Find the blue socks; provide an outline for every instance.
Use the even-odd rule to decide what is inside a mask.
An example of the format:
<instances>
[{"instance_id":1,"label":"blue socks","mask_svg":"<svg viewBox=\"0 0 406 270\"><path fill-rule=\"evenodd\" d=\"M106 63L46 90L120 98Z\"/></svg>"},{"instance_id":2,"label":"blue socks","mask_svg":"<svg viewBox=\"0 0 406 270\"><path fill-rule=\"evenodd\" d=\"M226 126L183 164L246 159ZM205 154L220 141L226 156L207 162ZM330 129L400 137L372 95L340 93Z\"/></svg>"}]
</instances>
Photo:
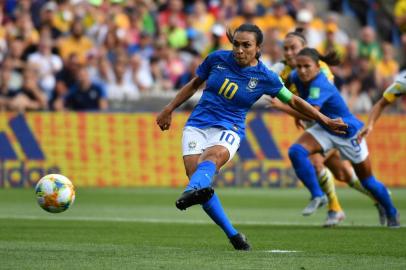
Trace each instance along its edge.
<instances>
[{"instance_id":1,"label":"blue socks","mask_svg":"<svg viewBox=\"0 0 406 270\"><path fill-rule=\"evenodd\" d=\"M220 226L229 238L237 234L238 233L232 225L225 213L218 196L214 194L211 199L210 199L205 203L202 206L204 210L211 219L219 226ZM191 177L189 183L184 191L189 191L189 190L205 188L210 186L213 178L216 172L216 166L214 162L207 160L198 164L197 169Z\"/></svg>"},{"instance_id":2,"label":"blue socks","mask_svg":"<svg viewBox=\"0 0 406 270\"><path fill-rule=\"evenodd\" d=\"M381 205L385 208L387 215L391 217L396 215L397 211L393 204L390 196L386 187L373 176L371 176L365 179L361 180L360 179L362 186L363 184L364 188L371 192Z\"/></svg>"},{"instance_id":3,"label":"blue socks","mask_svg":"<svg viewBox=\"0 0 406 270\"><path fill-rule=\"evenodd\" d=\"M217 195L215 193L212 198L202 205L202 206L204 210L217 225L221 227L226 234L228 238L229 238L237 234L238 232L232 225L230 221L228 219L223 209L220 201Z\"/></svg>"},{"instance_id":4,"label":"blue socks","mask_svg":"<svg viewBox=\"0 0 406 270\"><path fill-rule=\"evenodd\" d=\"M189 183L186 188L185 191L189 191L189 190L205 188L210 186L211 184L212 179L215 174L216 170L216 166L214 162L208 160L201 162L197 167L194 173L191 177Z\"/></svg>"},{"instance_id":5,"label":"blue socks","mask_svg":"<svg viewBox=\"0 0 406 270\"><path fill-rule=\"evenodd\" d=\"M302 145L298 144L293 144L289 149L288 154L293 166L297 176L303 183L311 193L312 198L323 196L324 194L319 185L315 169L308 158L309 153Z\"/></svg>"}]
</instances>

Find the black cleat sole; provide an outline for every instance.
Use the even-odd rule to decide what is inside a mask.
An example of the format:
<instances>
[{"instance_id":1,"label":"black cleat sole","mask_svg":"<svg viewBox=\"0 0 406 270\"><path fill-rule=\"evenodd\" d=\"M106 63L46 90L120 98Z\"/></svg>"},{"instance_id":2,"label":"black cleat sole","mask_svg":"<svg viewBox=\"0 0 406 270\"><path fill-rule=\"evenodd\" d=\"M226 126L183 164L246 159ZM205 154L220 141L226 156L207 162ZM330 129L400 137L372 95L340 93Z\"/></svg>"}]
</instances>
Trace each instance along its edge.
<instances>
[{"instance_id":1,"label":"black cleat sole","mask_svg":"<svg viewBox=\"0 0 406 270\"><path fill-rule=\"evenodd\" d=\"M203 188L201 189L184 192L176 202L175 204L178 209L181 210L185 210L191 206L198 204L202 204L206 202L212 197L214 193L214 189L211 187L206 187L208 188Z\"/></svg>"}]
</instances>

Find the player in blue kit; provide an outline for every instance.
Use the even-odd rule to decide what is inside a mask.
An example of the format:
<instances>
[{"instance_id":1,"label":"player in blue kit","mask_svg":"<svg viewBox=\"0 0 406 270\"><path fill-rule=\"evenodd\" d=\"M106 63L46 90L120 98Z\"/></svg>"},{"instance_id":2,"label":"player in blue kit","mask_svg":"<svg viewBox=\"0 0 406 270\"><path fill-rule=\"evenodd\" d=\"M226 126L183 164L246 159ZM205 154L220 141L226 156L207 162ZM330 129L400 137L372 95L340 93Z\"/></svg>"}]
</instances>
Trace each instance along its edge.
<instances>
[{"instance_id":1,"label":"player in blue kit","mask_svg":"<svg viewBox=\"0 0 406 270\"><path fill-rule=\"evenodd\" d=\"M346 126L340 119L330 119L319 112L299 97L292 95L290 91L286 89L278 76L267 68L259 59L263 35L261 31L256 25L244 24L236 29L234 33L228 32L228 37L233 46L232 51L219 51L211 53L198 68L195 77L181 89L175 97L158 115L156 121L161 130L168 130L171 124L172 112L192 96L205 81L206 85L201 98L191 114L184 128L182 141L184 166L190 183L176 202L176 208L184 210L193 205L200 204L213 221L222 228L236 250L250 250L251 248L245 236L237 231L226 216L219 199L211 186L214 175L219 171L222 166L232 159L239 147L241 139L245 136L245 121L246 115L251 106L264 94L276 97L311 118L339 133L344 133Z\"/></svg>"},{"instance_id":2,"label":"player in blue kit","mask_svg":"<svg viewBox=\"0 0 406 270\"><path fill-rule=\"evenodd\" d=\"M323 193L318 183L314 167L312 167L308 157L312 154L326 152L333 148L338 149L343 157L351 161L356 174L360 180L362 185L368 190L385 209L387 217L387 226L391 228L396 228L400 227L399 213L393 204L390 196L386 187L373 176L367 145L365 139L358 140L358 133L364 124L354 116L349 110L336 87L332 84L320 70L319 61L321 60L329 64L334 62L334 55L321 56L315 49L305 48L300 51L296 58L296 70L290 75L291 82L295 84L300 96L326 116L334 118L340 117L348 126L347 133L343 134L336 134L331 132L323 125L319 123L308 129L299 138L289 149L289 156L297 175L312 194L312 200L316 206L322 202Z\"/></svg>"}]
</instances>

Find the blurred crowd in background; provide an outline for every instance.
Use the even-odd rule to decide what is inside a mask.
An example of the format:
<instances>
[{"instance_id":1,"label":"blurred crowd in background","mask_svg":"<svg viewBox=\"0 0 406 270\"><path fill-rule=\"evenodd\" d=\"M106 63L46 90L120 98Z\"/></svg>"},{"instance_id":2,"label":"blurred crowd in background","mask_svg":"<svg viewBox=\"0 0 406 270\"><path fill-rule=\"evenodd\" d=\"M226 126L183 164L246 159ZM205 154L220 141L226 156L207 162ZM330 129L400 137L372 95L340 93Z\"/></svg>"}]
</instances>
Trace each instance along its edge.
<instances>
[{"instance_id":1,"label":"blurred crowd in background","mask_svg":"<svg viewBox=\"0 0 406 270\"><path fill-rule=\"evenodd\" d=\"M120 102L136 101L143 97L174 93L194 76L195 69L209 53L218 49L232 49L226 37L226 29L234 29L244 22L254 23L263 30L265 37L261 59L270 67L283 59L282 43L285 35L299 26L305 29L309 47L317 48L323 54L334 48L339 54L343 63L332 68L338 87L354 113L367 113L398 72L406 67L406 0L390 1L360 0L356 1L336 0L325 1L325 9L321 14L314 3L319 1L289 0L282 1L258 0L73 0L46 1L42 0L0 0L1 6L0 15L0 110L20 111L45 110L108 110L114 104L119 106ZM406 99L401 99L391 109L397 112L406 112Z\"/></svg>"}]
</instances>

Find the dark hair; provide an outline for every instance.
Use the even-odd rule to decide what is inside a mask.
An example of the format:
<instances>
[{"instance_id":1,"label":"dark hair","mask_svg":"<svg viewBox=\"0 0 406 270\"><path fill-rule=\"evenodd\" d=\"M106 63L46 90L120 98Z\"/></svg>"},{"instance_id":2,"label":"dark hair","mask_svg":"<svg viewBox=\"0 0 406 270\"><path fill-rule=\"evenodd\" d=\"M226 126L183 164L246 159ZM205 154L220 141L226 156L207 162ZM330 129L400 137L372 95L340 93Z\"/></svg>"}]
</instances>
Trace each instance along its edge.
<instances>
[{"instance_id":1,"label":"dark hair","mask_svg":"<svg viewBox=\"0 0 406 270\"><path fill-rule=\"evenodd\" d=\"M296 28L295 31L291 32L290 32L287 34L286 34L285 38L294 37L298 38L305 47L307 45L307 41L305 36L304 33L304 29L300 27Z\"/></svg>"},{"instance_id":2,"label":"dark hair","mask_svg":"<svg viewBox=\"0 0 406 270\"><path fill-rule=\"evenodd\" d=\"M242 24L233 32L232 33L231 29L227 29L226 34L228 39L232 44L233 42L233 41L235 33L240 32L250 32L255 34L255 37L257 45L259 46L262 44L263 40L264 39L263 34L259 27L257 25L249 24ZM261 54L258 52L255 57L256 57L258 60Z\"/></svg>"},{"instance_id":3,"label":"dark hair","mask_svg":"<svg viewBox=\"0 0 406 270\"><path fill-rule=\"evenodd\" d=\"M298 55L308 56L317 63L321 60L329 65L338 65L340 62L340 60L337 53L334 51L332 51L328 53L325 55L321 55L316 49L312 48L304 48L296 55L300 56Z\"/></svg>"}]
</instances>

